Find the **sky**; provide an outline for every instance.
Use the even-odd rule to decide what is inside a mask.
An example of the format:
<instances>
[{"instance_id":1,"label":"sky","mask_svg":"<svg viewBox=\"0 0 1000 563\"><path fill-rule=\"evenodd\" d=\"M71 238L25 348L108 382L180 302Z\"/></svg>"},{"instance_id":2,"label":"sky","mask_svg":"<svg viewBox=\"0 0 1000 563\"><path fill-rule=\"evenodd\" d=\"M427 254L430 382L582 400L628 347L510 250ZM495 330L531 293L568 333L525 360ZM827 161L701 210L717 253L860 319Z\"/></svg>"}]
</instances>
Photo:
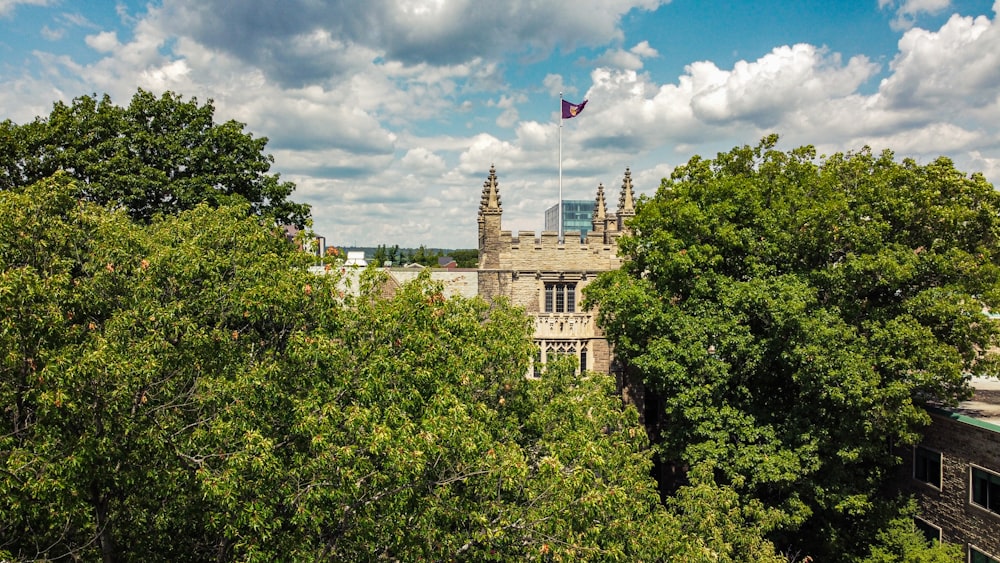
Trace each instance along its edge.
<instances>
[{"instance_id":1,"label":"sky","mask_svg":"<svg viewBox=\"0 0 1000 563\"><path fill-rule=\"evenodd\" d=\"M167 90L202 102L214 100L216 121L238 120L256 137L267 136L274 172L298 185L292 199L312 205L313 229L331 245L476 248L480 192L492 165L496 167L503 207L503 229L542 230L545 210L559 201L560 137L563 199L594 199L598 184L604 184L612 212L627 167L637 193L652 195L671 170L697 154L706 158L777 132L782 150L813 144L820 154L856 151L866 146L925 163L946 155L965 173L980 172L1000 187L1000 0L757 0L750 2L695 0L168 0L136 1L0 0L0 118L23 124L50 112L55 101L105 93L124 106L139 88L159 94ZM589 101L582 114L560 123L560 95L572 102Z\"/></svg>"}]
</instances>

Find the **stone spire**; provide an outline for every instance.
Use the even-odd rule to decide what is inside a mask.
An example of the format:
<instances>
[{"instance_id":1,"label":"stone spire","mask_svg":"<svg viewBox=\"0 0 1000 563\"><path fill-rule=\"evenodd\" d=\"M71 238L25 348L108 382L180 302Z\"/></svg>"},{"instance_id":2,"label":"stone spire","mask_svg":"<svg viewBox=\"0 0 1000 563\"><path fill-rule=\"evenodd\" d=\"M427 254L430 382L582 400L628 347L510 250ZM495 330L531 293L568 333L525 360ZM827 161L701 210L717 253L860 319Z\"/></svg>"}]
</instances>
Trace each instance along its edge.
<instances>
[{"instance_id":1,"label":"stone spire","mask_svg":"<svg viewBox=\"0 0 1000 563\"><path fill-rule=\"evenodd\" d=\"M592 219L592 230L595 232L604 232L606 227L607 217L607 212L603 184L601 183L598 187Z\"/></svg>"},{"instance_id":2,"label":"stone spire","mask_svg":"<svg viewBox=\"0 0 1000 563\"><path fill-rule=\"evenodd\" d=\"M483 186L481 201L479 212L480 216L487 215L500 215L502 211L501 201L498 189L498 183L495 168L495 166L491 164L489 175Z\"/></svg>"},{"instance_id":3,"label":"stone spire","mask_svg":"<svg viewBox=\"0 0 1000 563\"><path fill-rule=\"evenodd\" d=\"M632 185L630 169L626 168L625 174L622 185L616 217L617 231L621 232L626 230L625 221L635 215L634 194Z\"/></svg>"},{"instance_id":4,"label":"stone spire","mask_svg":"<svg viewBox=\"0 0 1000 563\"><path fill-rule=\"evenodd\" d=\"M499 256L502 245L500 239L502 210L495 167L491 165L489 175L483 186L478 218L479 236L479 269L494 269L499 267Z\"/></svg>"},{"instance_id":5,"label":"stone spire","mask_svg":"<svg viewBox=\"0 0 1000 563\"><path fill-rule=\"evenodd\" d=\"M622 186L617 213L618 217L627 216L635 216L634 197L633 187L632 185L630 169L626 168L625 174Z\"/></svg>"}]
</instances>

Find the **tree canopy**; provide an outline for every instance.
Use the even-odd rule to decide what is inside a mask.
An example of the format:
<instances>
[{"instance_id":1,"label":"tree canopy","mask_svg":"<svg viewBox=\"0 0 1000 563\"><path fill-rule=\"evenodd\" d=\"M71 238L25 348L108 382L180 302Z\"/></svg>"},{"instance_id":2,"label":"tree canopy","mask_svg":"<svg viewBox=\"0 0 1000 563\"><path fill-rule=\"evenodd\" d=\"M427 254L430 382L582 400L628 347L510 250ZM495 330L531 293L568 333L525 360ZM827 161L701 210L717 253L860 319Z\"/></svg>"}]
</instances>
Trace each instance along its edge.
<instances>
[{"instance_id":1,"label":"tree canopy","mask_svg":"<svg viewBox=\"0 0 1000 563\"><path fill-rule=\"evenodd\" d=\"M641 200L630 226L634 234L620 239L620 252L629 258L621 270L604 274L588 287L588 302L598 307L600 322L631 374L648 388L646 424L654 429L661 461L683 477L685 468L710 463L719 484L733 487L744 503L760 502L759 522L779 549L827 560L861 560L906 544L883 535L897 525L906 503L883 494L897 462L890 444L914 442L929 418L922 406L927 401L952 402L967 395L969 373L994 373L998 326L982 313L997 307L1000 296L1000 198L982 175L965 176L944 157L922 166L908 159L898 163L889 151L874 156L869 149L818 158L812 146L777 152L773 135L754 147L738 147L709 161L696 156L664 180L654 197ZM669 491L686 482L664 470L663 486Z\"/></svg>"},{"instance_id":2,"label":"tree canopy","mask_svg":"<svg viewBox=\"0 0 1000 563\"><path fill-rule=\"evenodd\" d=\"M541 379L524 378L532 355L531 322L522 311L502 302L446 298L426 274L385 298L379 272L371 268L354 289L331 268L328 275L313 275L306 267L314 261L241 206L198 207L142 224L78 198L79 182L63 173L22 189L0 190L0 401L4 414L0 436L0 560L68 559L201 561L348 560L661 560L738 559L741 552L774 557L769 545L747 529L737 498L713 485L699 493L699 507L719 506L719 528L702 538L701 511L666 510L655 491L648 440L634 409L623 408L609 376L576 377L571 359L553 363Z\"/></svg>"},{"instance_id":3,"label":"tree canopy","mask_svg":"<svg viewBox=\"0 0 1000 563\"><path fill-rule=\"evenodd\" d=\"M87 200L123 209L135 220L149 222L155 214L173 214L205 203L213 207L242 200L248 203L250 212L274 218L278 222L303 226L310 213L308 206L288 200L295 186L268 172L274 158L263 152L268 139L245 132L243 124L232 120L216 124L212 101L200 105L195 98L185 102L179 95L168 92L159 97L139 89L127 107L116 106L108 96L79 96L69 105L57 101L49 115L19 126L7 119L0 124L0 190L26 186L62 171L77 179Z\"/></svg>"}]
</instances>

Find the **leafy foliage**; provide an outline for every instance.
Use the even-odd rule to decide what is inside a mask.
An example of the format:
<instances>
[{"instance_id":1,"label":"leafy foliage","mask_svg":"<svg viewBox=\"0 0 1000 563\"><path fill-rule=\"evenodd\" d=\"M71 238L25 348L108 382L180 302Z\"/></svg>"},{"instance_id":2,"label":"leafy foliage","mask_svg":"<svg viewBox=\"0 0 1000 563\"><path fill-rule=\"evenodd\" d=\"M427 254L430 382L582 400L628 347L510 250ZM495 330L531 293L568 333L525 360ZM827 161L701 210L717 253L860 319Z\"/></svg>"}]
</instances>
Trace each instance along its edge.
<instances>
[{"instance_id":1,"label":"leafy foliage","mask_svg":"<svg viewBox=\"0 0 1000 563\"><path fill-rule=\"evenodd\" d=\"M382 266L387 263L393 266L398 266L401 260L401 255L398 245L394 245L391 249L384 245L379 245L374 252L371 262L372 263L377 266Z\"/></svg>"},{"instance_id":2,"label":"leafy foliage","mask_svg":"<svg viewBox=\"0 0 1000 563\"><path fill-rule=\"evenodd\" d=\"M621 253L632 258L622 270L601 275L587 292L617 352L645 383L657 406L646 420L656 431L662 460L679 468L710 463L720 485L732 487L746 504L758 500L764 509L759 517L777 544L827 560L864 557L899 507L880 493L897 460L887 451L887 441L912 442L929 418L920 405L926 400L953 401L968 394L966 374L994 372L995 357L984 352L997 343L997 325L982 314L998 305L1000 198L980 174L966 178L944 157L922 167L911 161L895 162L889 151L875 157L868 150L818 159L810 146L783 153L773 149L778 138L769 136L758 147L739 147L710 161L696 157L675 170L653 198L641 201L631 226L635 235L620 240ZM670 490L684 482L663 483Z\"/></svg>"},{"instance_id":3,"label":"leafy foliage","mask_svg":"<svg viewBox=\"0 0 1000 563\"><path fill-rule=\"evenodd\" d=\"M478 249L458 249L450 252L450 255L456 260L457 267L462 268L476 268L478 264L479 253Z\"/></svg>"},{"instance_id":4,"label":"leafy foliage","mask_svg":"<svg viewBox=\"0 0 1000 563\"><path fill-rule=\"evenodd\" d=\"M963 546L959 544L943 544L934 539L929 546L927 538L915 527L913 517L916 513L916 503L911 501L908 505L904 506L897 516L890 518L888 525L878 532L874 543L868 556L863 559L863 563L889 563L901 561L909 563L951 563L964 560L963 553Z\"/></svg>"},{"instance_id":5,"label":"leafy foliage","mask_svg":"<svg viewBox=\"0 0 1000 563\"><path fill-rule=\"evenodd\" d=\"M277 174L268 174L273 158L263 153L267 138L255 138L238 122L215 123L212 101L199 105L195 99L183 101L179 95L167 92L159 98L141 89L133 97L128 107L115 106L108 97L80 96L69 105L56 102L50 115L20 126L8 120L0 123L0 189L23 187L63 171L80 181L86 198L99 204L122 208L135 220L149 222L157 213L172 214L205 203L212 206L248 202L250 212L270 217L279 222L303 226L310 213L307 206L287 200L295 186L289 182L281 182Z\"/></svg>"},{"instance_id":6,"label":"leafy foliage","mask_svg":"<svg viewBox=\"0 0 1000 563\"><path fill-rule=\"evenodd\" d=\"M246 207L215 211L203 207L141 227L126 217L77 200L73 180L64 174L26 189L0 192L0 306L4 312L0 332L0 402L5 408L5 427L0 436L0 528L0 558L56 558L70 555L93 559L98 548L104 559L144 559L147 552L169 560L184 560L212 546L195 459L222 451L204 452L199 439L229 405L218 404L219 390L231 387L268 356L285 347L293 329L301 329L308 301L302 294L303 274L291 274L298 259L284 238L246 218Z\"/></svg>"},{"instance_id":7,"label":"leafy foliage","mask_svg":"<svg viewBox=\"0 0 1000 563\"><path fill-rule=\"evenodd\" d=\"M335 273L317 277L306 270L312 259L240 207L199 207L144 224L78 199L78 182L64 173L25 188L0 191L0 402L5 408L0 439L0 559L225 561L419 559L443 560L696 559L731 549L719 539L684 536L683 520L662 507L652 478L648 440L633 409L623 409L608 376L573 377L573 364L557 362L541 380L524 378L532 352L531 323L523 312L504 303L445 298L426 275L387 298L377 269L369 270L355 289Z\"/></svg>"}]
</instances>

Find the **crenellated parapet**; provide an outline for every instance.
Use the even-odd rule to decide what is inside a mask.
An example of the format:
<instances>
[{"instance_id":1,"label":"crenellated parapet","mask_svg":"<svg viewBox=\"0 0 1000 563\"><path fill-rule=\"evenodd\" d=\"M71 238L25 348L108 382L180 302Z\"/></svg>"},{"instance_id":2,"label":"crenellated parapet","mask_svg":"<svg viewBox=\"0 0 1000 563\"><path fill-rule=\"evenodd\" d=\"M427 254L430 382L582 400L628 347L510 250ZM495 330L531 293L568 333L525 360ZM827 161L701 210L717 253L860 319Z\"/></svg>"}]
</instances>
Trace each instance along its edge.
<instances>
[{"instance_id":1,"label":"crenellated parapet","mask_svg":"<svg viewBox=\"0 0 1000 563\"><path fill-rule=\"evenodd\" d=\"M620 267L621 261L617 254L616 237L605 237L603 233L588 233L588 237L582 241L578 231L567 231L562 241L559 240L559 233L555 231L522 231L515 233L502 230L492 242L491 250L497 253L495 260L491 258L484 262L499 264L498 269L522 271L549 270L577 270L606 271Z\"/></svg>"},{"instance_id":2,"label":"crenellated parapet","mask_svg":"<svg viewBox=\"0 0 1000 563\"><path fill-rule=\"evenodd\" d=\"M494 165L490 167L489 175L484 183L479 210L479 269L528 271L541 270L577 270L606 271L620 267L621 261L617 253L617 240L624 231L624 220L634 215L634 196L629 168L625 173L617 214L607 214L603 183L598 186L593 219L593 228L582 241L579 231L567 231L561 241L557 231L522 231L514 233L508 230L501 230L502 209L500 204L499 183Z\"/></svg>"}]
</instances>

